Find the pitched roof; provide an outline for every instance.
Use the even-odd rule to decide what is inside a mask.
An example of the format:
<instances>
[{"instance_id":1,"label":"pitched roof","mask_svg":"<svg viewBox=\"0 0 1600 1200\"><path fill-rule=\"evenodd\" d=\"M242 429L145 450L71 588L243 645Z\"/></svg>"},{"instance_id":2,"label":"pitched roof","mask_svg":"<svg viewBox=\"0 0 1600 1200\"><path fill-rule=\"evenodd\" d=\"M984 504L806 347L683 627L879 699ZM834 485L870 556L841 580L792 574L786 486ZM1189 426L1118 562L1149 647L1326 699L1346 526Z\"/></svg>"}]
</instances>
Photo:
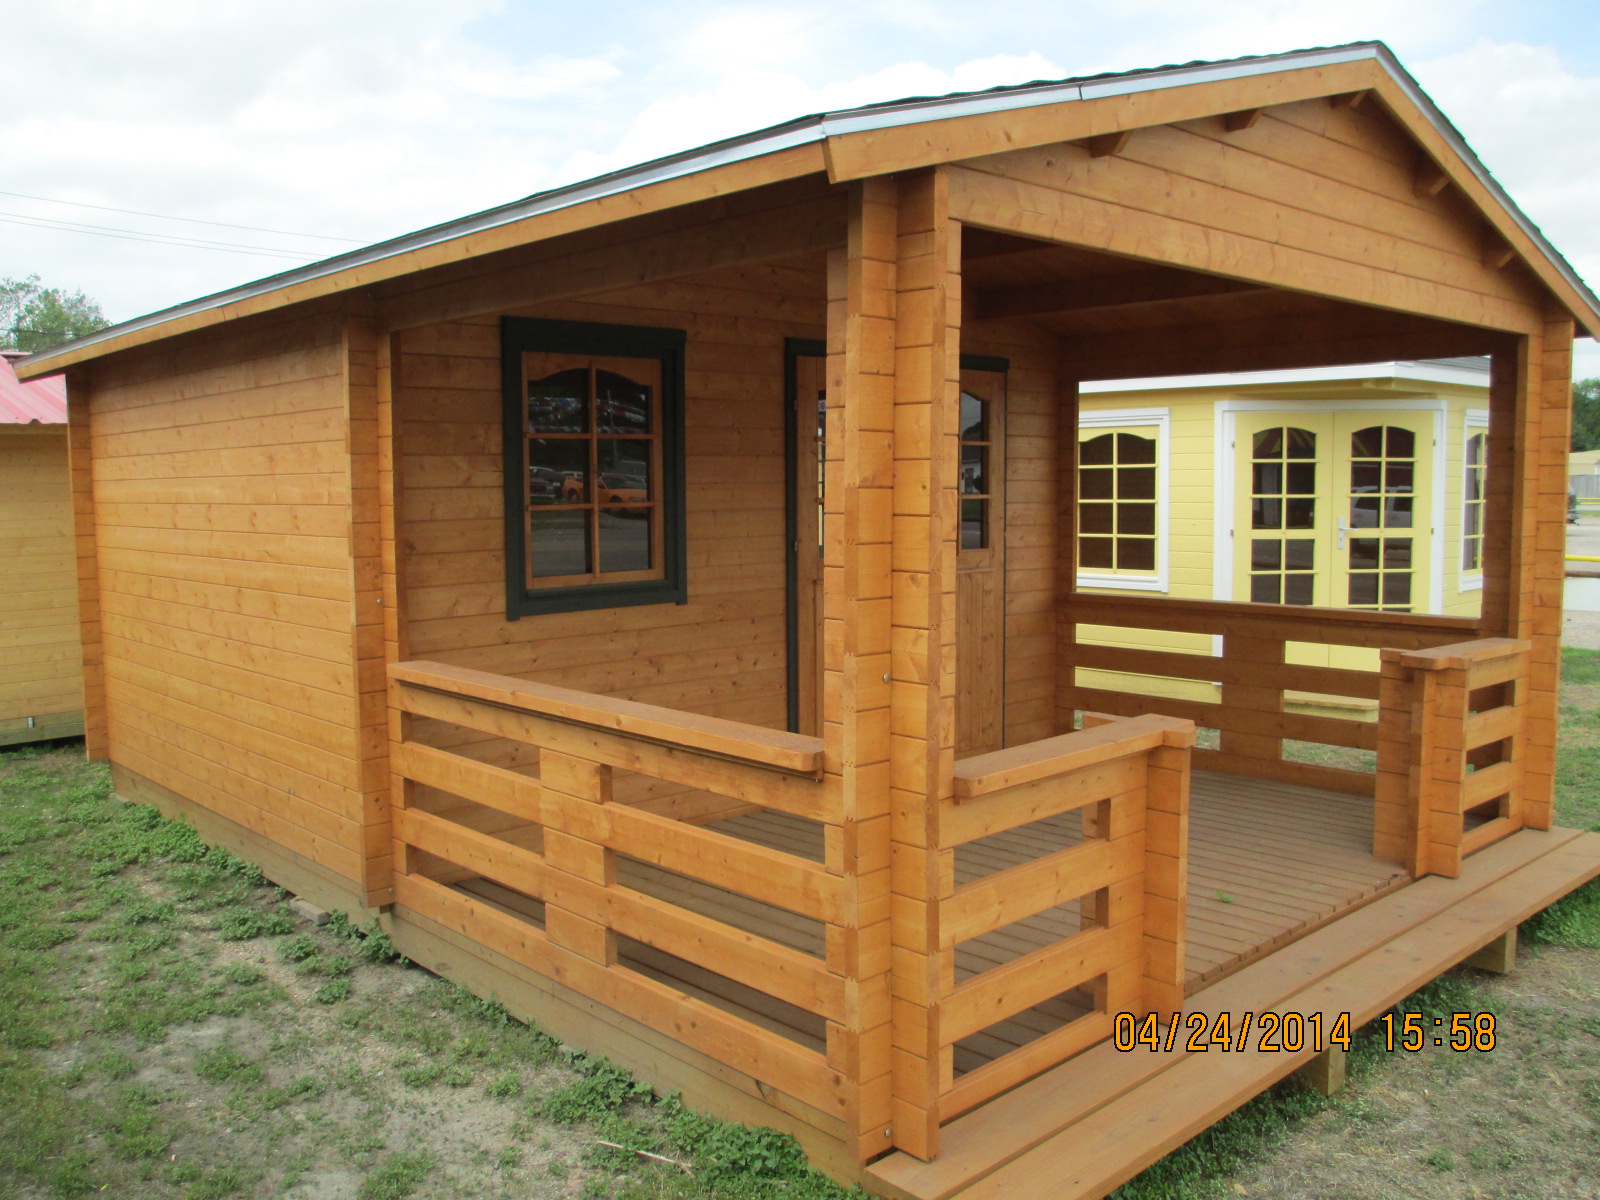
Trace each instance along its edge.
<instances>
[{"instance_id":1,"label":"pitched roof","mask_svg":"<svg viewBox=\"0 0 1600 1200\"><path fill-rule=\"evenodd\" d=\"M902 126L985 116L997 113L1243 79L1289 71L1334 68L1347 64L1373 63L1412 106L1488 201L1506 215L1504 234L1519 234L1541 260L1533 268L1574 310L1580 326L1600 337L1600 300L1484 167L1465 140L1381 41L1359 43L1033 82L931 97L918 97L814 114L528 197L123 322L26 361L24 373L91 359L102 354L264 309L317 297L433 266L445 259L429 251L459 242L458 258L485 252L474 245L485 233L624 193L759 158L804 152L786 174L825 170L836 179L888 172L944 160L933 155L916 164L877 163L870 147L852 156L840 150L855 138Z\"/></svg>"},{"instance_id":2,"label":"pitched roof","mask_svg":"<svg viewBox=\"0 0 1600 1200\"><path fill-rule=\"evenodd\" d=\"M26 381L18 380L12 364L12 354L0 354L0 425L35 424L66 424L67 416L65 377L59 374Z\"/></svg>"}]
</instances>

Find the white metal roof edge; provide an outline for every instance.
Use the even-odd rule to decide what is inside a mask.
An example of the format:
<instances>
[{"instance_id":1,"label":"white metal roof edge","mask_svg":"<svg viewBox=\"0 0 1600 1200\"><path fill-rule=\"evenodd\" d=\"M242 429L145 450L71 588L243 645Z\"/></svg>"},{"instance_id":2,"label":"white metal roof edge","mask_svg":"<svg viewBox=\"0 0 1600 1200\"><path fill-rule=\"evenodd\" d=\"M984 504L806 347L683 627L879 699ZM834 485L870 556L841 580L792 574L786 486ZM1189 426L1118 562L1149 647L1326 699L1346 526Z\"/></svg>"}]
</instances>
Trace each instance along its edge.
<instances>
[{"instance_id":1,"label":"white metal roof edge","mask_svg":"<svg viewBox=\"0 0 1600 1200\"><path fill-rule=\"evenodd\" d=\"M1316 63L1339 63L1372 59L1381 63L1428 119L1567 280L1599 310L1600 301L1480 163L1471 148L1382 43L1370 42L1234 60L1136 71L1083 80L1024 85L972 94L894 102L810 116L556 189L126 321L21 361L25 364L45 363L56 355L406 253L632 189L855 132L1062 102L1251 76Z\"/></svg>"},{"instance_id":2,"label":"white metal roof edge","mask_svg":"<svg viewBox=\"0 0 1600 1200\"><path fill-rule=\"evenodd\" d=\"M1079 393L1101 395L1139 392L1212 389L1221 390L1304 383L1323 383L1378 379L1440 384L1487 389L1489 384L1488 370L1409 360L1343 366L1112 380L1086 381L1079 385Z\"/></svg>"}]
</instances>

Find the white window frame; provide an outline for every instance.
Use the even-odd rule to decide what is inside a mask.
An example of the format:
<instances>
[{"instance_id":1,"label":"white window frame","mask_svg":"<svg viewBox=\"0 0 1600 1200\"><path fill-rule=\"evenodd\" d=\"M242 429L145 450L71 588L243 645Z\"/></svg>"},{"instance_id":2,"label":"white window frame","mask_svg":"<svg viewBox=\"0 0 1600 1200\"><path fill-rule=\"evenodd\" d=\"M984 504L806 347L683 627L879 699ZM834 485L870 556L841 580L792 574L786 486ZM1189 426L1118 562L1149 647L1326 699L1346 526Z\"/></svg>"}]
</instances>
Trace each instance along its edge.
<instances>
[{"instance_id":1,"label":"white window frame","mask_svg":"<svg viewBox=\"0 0 1600 1200\"><path fill-rule=\"evenodd\" d=\"M1076 587L1164 593L1169 592L1169 477L1170 407L1109 410L1080 411L1078 423L1078 445L1082 444L1084 432L1094 429L1149 427L1156 431L1156 571L1154 575L1128 575L1112 570L1076 571Z\"/></svg>"},{"instance_id":2,"label":"white window frame","mask_svg":"<svg viewBox=\"0 0 1600 1200\"><path fill-rule=\"evenodd\" d=\"M1466 481L1468 476L1467 445L1470 438L1481 432L1485 435L1484 479L1486 484L1488 475L1487 466L1489 409L1468 409L1464 414L1461 468L1460 538L1457 548L1456 563L1458 574L1457 593L1482 590L1484 586L1483 560L1480 552L1479 569L1476 573L1469 573L1461 567L1466 537ZM1488 507L1485 500L1482 515L1487 516ZM1485 532L1480 528L1480 538Z\"/></svg>"}]
</instances>

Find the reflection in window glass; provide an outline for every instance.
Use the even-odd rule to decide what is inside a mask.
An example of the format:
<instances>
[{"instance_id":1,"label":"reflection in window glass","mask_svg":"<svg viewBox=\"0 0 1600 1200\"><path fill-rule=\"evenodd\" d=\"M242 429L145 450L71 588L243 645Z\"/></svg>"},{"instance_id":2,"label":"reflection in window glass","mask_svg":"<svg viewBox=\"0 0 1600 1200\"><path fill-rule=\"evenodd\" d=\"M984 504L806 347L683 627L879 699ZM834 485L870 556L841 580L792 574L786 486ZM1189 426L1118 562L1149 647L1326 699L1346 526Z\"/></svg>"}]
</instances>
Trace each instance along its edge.
<instances>
[{"instance_id":1,"label":"reflection in window glass","mask_svg":"<svg viewBox=\"0 0 1600 1200\"><path fill-rule=\"evenodd\" d=\"M961 494L959 545L962 550L985 549L989 544L989 510L993 495L989 470L991 447L989 401L973 393L964 391L960 395L960 469L959 490Z\"/></svg>"},{"instance_id":2,"label":"reflection in window glass","mask_svg":"<svg viewBox=\"0 0 1600 1200\"><path fill-rule=\"evenodd\" d=\"M1250 470L1251 490L1250 599L1256 603L1312 604L1315 590L1314 540L1308 537L1285 537L1289 531L1309 531L1314 527L1317 498L1316 433L1289 425L1260 430L1252 437Z\"/></svg>"},{"instance_id":3,"label":"reflection in window glass","mask_svg":"<svg viewBox=\"0 0 1600 1200\"><path fill-rule=\"evenodd\" d=\"M1482 572L1485 467L1486 463L1486 434L1478 433L1466 438L1464 462L1462 571L1474 575Z\"/></svg>"},{"instance_id":4,"label":"reflection in window glass","mask_svg":"<svg viewBox=\"0 0 1600 1200\"><path fill-rule=\"evenodd\" d=\"M1157 568L1157 438L1126 432L1108 432L1092 436L1080 435L1077 515L1079 566L1083 569L1154 574Z\"/></svg>"},{"instance_id":5,"label":"reflection in window glass","mask_svg":"<svg viewBox=\"0 0 1600 1200\"><path fill-rule=\"evenodd\" d=\"M1385 611L1409 611L1412 603L1412 531L1415 516L1416 438L1414 431L1394 426L1373 426L1353 432L1350 443L1349 552L1347 601L1350 606Z\"/></svg>"},{"instance_id":6,"label":"reflection in window glass","mask_svg":"<svg viewBox=\"0 0 1600 1200\"><path fill-rule=\"evenodd\" d=\"M528 542L526 556L530 587L550 581L570 583L654 569L660 509L657 480L660 451L653 388L598 366L566 369L527 383L527 435L524 441L527 478Z\"/></svg>"}]
</instances>

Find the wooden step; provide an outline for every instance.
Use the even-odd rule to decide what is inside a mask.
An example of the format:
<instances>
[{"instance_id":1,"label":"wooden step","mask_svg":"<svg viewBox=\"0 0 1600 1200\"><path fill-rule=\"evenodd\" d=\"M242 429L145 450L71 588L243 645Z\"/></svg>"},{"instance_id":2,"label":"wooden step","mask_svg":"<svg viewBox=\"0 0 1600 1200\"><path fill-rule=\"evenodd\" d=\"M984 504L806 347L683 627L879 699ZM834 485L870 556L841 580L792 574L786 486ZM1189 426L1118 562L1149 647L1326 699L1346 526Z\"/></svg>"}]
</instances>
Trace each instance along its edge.
<instances>
[{"instance_id":1,"label":"wooden step","mask_svg":"<svg viewBox=\"0 0 1600 1200\"><path fill-rule=\"evenodd\" d=\"M1108 1042L1098 1045L942 1128L940 1157L926 1163L900 1152L867 1168L868 1189L897 1200L1029 1200L1096 1200L1311 1059L1314 1053L1262 1053L1253 1041L1245 1052L1118 1053ZM1186 1011L1243 1013L1270 1010L1322 1013L1328 1029L1336 1014L1349 1011L1355 1026L1365 1023L1558 898L1600 874L1600 835L1558 830L1518 833L1467 859L1460 879L1425 878L1328 924L1191 997Z\"/></svg>"}]
</instances>

